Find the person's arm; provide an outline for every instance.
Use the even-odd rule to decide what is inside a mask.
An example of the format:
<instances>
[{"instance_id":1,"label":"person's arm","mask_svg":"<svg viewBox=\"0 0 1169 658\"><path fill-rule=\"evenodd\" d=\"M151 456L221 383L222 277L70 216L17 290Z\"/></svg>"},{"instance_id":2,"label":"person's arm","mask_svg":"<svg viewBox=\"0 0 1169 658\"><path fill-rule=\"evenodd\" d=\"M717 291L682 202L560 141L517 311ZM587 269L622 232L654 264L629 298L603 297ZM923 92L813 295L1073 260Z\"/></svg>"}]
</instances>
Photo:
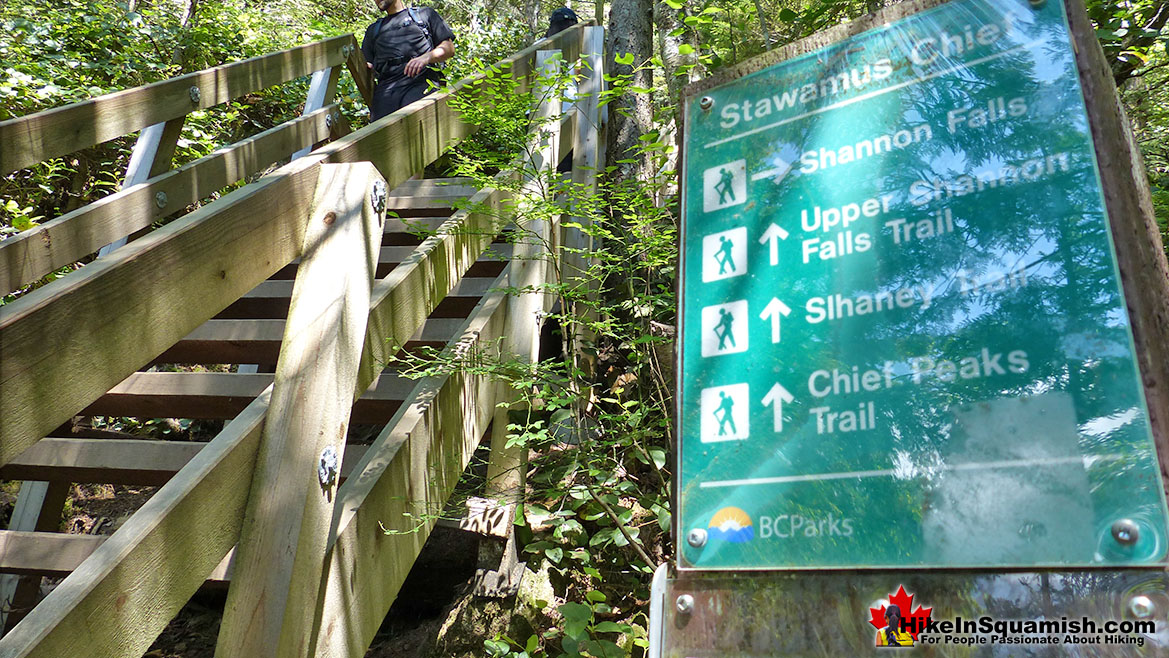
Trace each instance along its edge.
<instances>
[{"instance_id":1,"label":"person's arm","mask_svg":"<svg viewBox=\"0 0 1169 658\"><path fill-rule=\"evenodd\" d=\"M440 43L432 50L424 54L414 58L407 63L404 70L406 76L413 77L422 72L428 65L440 63L450 58L454 53L453 40L447 39Z\"/></svg>"}]
</instances>

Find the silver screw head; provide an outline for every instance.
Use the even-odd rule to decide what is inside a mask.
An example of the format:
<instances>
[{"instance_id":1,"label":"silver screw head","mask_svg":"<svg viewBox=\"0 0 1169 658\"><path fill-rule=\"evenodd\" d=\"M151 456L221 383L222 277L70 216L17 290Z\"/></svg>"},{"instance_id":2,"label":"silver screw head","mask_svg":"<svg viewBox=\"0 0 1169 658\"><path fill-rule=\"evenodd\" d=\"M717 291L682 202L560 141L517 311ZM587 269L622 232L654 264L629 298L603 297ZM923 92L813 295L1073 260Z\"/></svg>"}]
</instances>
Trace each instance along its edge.
<instances>
[{"instance_id":1,"label":"silver screw head","mask_svg":"<svg viewBox=\"0 0 1169 658\"><path fill-rule=\"evenodd\" d=\"M699 548L703 547L707 541L708 535L706 529L696 528L690 531L687 536L687 543L693 547Z\"/></svg>"},{"instance_id":2,"label":"silver screw head","mask_svg":"<svg viewBox=\"0 0 1169 658\"><path fill-rule=\"evenodd\" d=\"M1152 617L1156 611L1155 603L1147 596L1143 595L1139 595L1133 597L1129 602L1129 609L1133 616L1139 619L1146 619Z\"/></svg>"},{"instance_id":3,"label":"silver screw head","mask_svg":"<svg viewBox=\"0 0 1169 658\"><path fill-rule=\"evenodd\" d=\"M689 614L693 611L694 605L694 600L692 595L684 594L677 597L676 602L676 610L681 614Z\"/></svg>"},{"instance_id":4,"label":"silver screw head","mask_svg":"<svg viewBox=\"0 0 1169 658\"><path fill-rule=\"evenodd\" d=\"M192 103L199 103L201 98L201 92L198 86L192 86L189 90L189 96Z\"/></svg>"},{"instance_id":5,"label":"silver screw head","mask_svg":"<svg viewBox=\"0 0 1169 658\"><path fill-rule=\"evenodd\" d=\"M318 467L318 477L322 487L330 487L336 480L338 469L338 453L334 446L330 445L325 447L320 456Z\"/></svg>"},{"instance_id":6,"label":"silver screw head","mask_svg":"<svg viewBox=\"0 0 1169 658\"><path fill-rule=\"evenodd\" d=\"M155 202L158 208L164 208L168 203L168 195L164 192L160 191L155 194Z\"/></svg>"},{"instance_id":7,"label":"silver screw head","mask_svg":"<svg viewBox=\"0 0 1169 658\"><path fill-rule=\"evenodd\" d=\"M1140 535L1139 528L1135 521L1126 518L1118 520L1111 525L1111 532L1115 540L1120 544L1126 546L1130 546L1136 544Z\"/></svg>"},{"instance_id":8,"label":"silver screw head","mask_svg":"<svg viewBox=\"0 0 1169 658\"><path fill-rule=\"evenodd\" d=\"M704 96L699 100L699 105L702 110L709 110L713 107L715 102L713 98L709 96Z\"/></svg>"}]
</instances>

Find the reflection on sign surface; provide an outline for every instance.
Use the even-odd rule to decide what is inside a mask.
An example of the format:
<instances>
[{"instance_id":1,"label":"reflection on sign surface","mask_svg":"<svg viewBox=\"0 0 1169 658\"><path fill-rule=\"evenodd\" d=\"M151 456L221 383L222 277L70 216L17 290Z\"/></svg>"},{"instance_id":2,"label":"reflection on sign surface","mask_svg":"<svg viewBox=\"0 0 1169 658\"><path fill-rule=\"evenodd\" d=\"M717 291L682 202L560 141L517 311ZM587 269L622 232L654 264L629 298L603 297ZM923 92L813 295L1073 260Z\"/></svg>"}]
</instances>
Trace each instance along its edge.
<instances>
[{"instance_id":1,"label":"reflection on sign surface","mask_svg":"<svg viewBox=\"0 0 1169 658\"><path fill-rule=\"evenodd\" d=\"M715 102L704 111L696 97L688 100L684 218L679 518L681 567L720 569L856 566L1134 565L1164 560L1166 545L1165 503L1115 263L1085 110L1061 1L1035 7L1018 0L958 0L704 92Z\"/></svg>"}]
</instances>

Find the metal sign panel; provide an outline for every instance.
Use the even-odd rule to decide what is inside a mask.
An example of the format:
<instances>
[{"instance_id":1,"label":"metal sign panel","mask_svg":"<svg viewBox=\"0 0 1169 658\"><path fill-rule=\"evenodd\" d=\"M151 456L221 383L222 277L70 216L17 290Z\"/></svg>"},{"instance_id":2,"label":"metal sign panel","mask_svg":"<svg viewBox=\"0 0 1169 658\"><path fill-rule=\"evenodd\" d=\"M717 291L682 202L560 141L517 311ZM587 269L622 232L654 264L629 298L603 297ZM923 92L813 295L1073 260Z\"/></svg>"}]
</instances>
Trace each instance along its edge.
<instances>
[{"instance_id":1,"label":"metal sign panel","mask_svg":"<svg viewBox=\"0 0 1169 658\"><path fill-rule=\"evenodd\" d=\"M707 569L950 566L1068 566L1148 564L1165 559L1166 508L1063 3L1014 0L956 0L764 69L686 99L679 402L679 568Z\"/></svg>"}]
</instances>

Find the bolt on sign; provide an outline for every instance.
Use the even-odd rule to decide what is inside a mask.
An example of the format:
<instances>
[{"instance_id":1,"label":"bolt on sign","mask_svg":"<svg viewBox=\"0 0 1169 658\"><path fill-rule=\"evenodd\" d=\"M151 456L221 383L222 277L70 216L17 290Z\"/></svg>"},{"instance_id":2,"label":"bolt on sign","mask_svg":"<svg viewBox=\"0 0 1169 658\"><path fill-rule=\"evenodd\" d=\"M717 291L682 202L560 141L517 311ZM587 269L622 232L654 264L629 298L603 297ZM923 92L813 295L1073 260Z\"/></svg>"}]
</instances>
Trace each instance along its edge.
<instances>
[{"instance_id":1,"label":"bolt on sign","mask_svg":"<svg viewBox=\"0 0 1169 658\"><path fill-rule=\"evenodd\" d=\"M685 103L678 515L680 568L725 570L852 567L1042 567L1142 565L1165 561L1166 506L1065 9L1062 1L954 0L699 92Z\"/></svg>"}]
</instances>

